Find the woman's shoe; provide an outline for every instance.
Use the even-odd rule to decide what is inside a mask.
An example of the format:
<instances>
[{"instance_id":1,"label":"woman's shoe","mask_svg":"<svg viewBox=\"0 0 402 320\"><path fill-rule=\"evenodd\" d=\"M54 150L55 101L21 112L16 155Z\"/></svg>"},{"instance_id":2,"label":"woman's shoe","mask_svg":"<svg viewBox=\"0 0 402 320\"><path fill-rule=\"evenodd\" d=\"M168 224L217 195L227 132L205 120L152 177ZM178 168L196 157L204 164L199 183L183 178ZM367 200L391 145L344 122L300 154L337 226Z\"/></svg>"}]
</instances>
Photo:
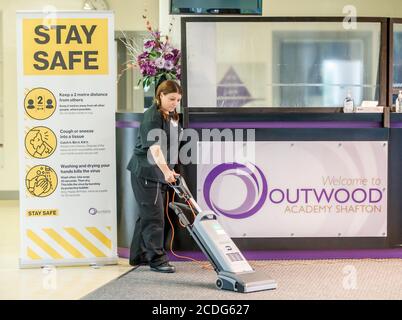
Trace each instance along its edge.
<instances>
[{"instance_id":1,"label":"woman's shoe","mask_svg":"<svg viewBox=\"0 0 402 320\"><path fill-rule=\"evenodd\" d=\"M152 266L149 268L153 271L165 273L174 273L175 271L175 267L171 265L167 262L157 266Z\"/></svg>"}]
</instances>

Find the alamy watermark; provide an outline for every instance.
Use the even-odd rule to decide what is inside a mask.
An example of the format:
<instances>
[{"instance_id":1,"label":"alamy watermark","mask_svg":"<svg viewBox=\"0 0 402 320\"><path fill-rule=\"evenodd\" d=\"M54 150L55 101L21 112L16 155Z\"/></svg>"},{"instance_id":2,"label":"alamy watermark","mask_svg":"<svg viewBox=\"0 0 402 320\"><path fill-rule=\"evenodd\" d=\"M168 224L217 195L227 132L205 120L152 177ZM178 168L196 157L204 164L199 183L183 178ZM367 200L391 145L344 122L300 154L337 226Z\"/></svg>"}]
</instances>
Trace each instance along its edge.
<instances>
[{"instance_id":1,"label":"alamy watermark","mask_svg":"<svg viewBox=\"0 0 402 320\"><path fill-rule=\"evenodd\" d=\"M345 290L353 290L357 289L357 270L355 266L351 265L347 265L342 269L342 273L346 276L343 277L342 285Z\"/></svg>"},{"instance_id":2,"label":"alamy watermark","mask_svg":"<svg viewBox=\"0 0 402 320\"><path fill-rule=\"evenodd\" d=\"M49 265L51 266L47 266L43 267L42 272L43 276L42 281L42 285L43 289L48 290L56 290L57 288L57 270L55 266Z\"/></svg>"},{"instance_id":3,"label":"alamy watermark","mask_svg":"<svg viewBox=\"0 0 402 320\"><path fill-rule=\"evenodd\" d=\"M351 5L347 5L345 6L344 6L342 11L345 16L344 15L343 24L343 28L346 30L356 30L357 28L357 9L355 6Z\"/></svg>"},{"instance_id":4,"label":"alamy watermark","mask_svg":"<svg viewBox=\"0 0 402 320\"><path fill-rule=\"evenodd\" d=\"M185 165L192 164L217 164L225 162L255 162L255 129L202 129L199 131L190 128L179 131L178 127L170 129L168 135L163 129L156 129L150 130L147 136L147 142L150 144L158 144L161 148L166 161L170 164L174 165L178 163ZM149 149L147 156L149 163L155 164L155 161ZM201 142L206 147L199 148ZM168 142L170 146L168 153Z\"/></svg>"}]
</instances>

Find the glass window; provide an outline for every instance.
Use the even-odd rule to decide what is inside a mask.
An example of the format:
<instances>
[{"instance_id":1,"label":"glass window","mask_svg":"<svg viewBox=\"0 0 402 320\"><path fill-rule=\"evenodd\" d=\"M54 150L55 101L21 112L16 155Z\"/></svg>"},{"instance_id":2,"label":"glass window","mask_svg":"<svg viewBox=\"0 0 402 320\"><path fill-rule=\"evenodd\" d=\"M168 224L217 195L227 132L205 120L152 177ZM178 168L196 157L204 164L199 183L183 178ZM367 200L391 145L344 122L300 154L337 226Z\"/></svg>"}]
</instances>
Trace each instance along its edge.
<instances>
[{"instance_id":1,"label":"glass window","mask_svg":"<svg viewBox=\"0 0 402 320\"><path fill-rule=\"evenodd\" d=\"M371 61L371 33L362 31L344 33L330 32L305 32L301 31L293 33L283 32L274 33L274 46L279 46L275 51L279 53L273 58L280 60L274 63L276 70L273 75L274 81L272 85L274 92L273 105L284 107L288 106L297 107L311 106L334 107L339 107L349 90L358 106L364 100L378 100L379 80L377 76L378 70L378 63L373 69ZM377 54L377 63L380 61Z\"/></svg>"},{"instance_id":2,"label":"glass window","mask_svg":"<svg viewBox=\"0 0 402 320\"><path fill-rule=\"evenodd\" d=\"M394 33L393 38L394 36L393 43L394 43L393 50L393 82L392 99L392 103L394 106L399 90L402 90L402 24L394 24Z\"/></svg>"},{"instance_id":3,"label":"glass window","mask_svg":"<svg viewBox=\"0 0 402 320\"><path fill-rule=\"evenodd\" d=\"M358 106L364 100L379 100L379 76L381 23L358 23L357 30L345 30L341 22L203 22L186 22L187 56L187 78L188 107L340 107L349 90Z\"/></svg>"}]
</instances>

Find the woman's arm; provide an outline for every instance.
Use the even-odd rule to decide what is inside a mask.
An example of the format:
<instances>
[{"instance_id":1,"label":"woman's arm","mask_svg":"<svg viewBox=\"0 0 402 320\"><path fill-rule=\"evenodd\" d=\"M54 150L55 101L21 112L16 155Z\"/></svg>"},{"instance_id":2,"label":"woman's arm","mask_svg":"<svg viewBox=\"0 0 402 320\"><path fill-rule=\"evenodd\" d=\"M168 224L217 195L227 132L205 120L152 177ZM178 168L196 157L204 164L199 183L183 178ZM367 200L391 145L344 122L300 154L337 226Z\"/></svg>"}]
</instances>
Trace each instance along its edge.
<instances>
[{"instance_id":1,"label":"woman's arm","mask_svg":"<svg viewBox=\"0 0 402 320\"><path fill-rule=\"evenodd\" d=\"M169 168L167 164L161 149L160 145L156 144L153 144L155 145L150 146L150 151L154 160L154 161L162 172L166 181L170 183L172 183L176 181L175 176L179 175Z\"/></svg>"}]
</instances>

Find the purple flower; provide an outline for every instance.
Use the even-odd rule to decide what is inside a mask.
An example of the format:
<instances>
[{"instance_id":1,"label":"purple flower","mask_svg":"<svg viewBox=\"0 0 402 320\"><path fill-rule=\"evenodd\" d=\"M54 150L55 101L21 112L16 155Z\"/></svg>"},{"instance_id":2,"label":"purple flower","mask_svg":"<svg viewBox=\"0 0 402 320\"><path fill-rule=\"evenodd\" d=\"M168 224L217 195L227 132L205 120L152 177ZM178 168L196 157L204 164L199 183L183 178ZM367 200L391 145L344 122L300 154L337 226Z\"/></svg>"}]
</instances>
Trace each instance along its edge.
<instances>
[{"instance_id":1,"label":"purple flower","mask_svg":"<svg viewBox=\"0 0 402 320\"><path fill-rule=\"evenodd\" d=\"M178 49L174 49L171 51L173 55L177 58L178 57L180 57L180 51Z\"/></svg>"},{"instance_id":2,"label":"purple flower","mask_svg":"<svg viewBox=\"0 0 402 320\"><path fill-rule=\"evenodd\" d=\"M140 71L143 76L147 75L147 65L143 64L144 65L140 65Z\"/></svg>"},{"instance_id":3,"label":"purple flower","mask_svg":"<svg viewBox=\"0 0 402 320\"><path fill-rule=\"evenodd\" d=\"M156 66L152 63L149 61L143 61L141 62L143 63L139 64L140 68L140 71L143 76L152 76L156 75L157 71Z\"/></svg>"},{"instance_id":4,"label":"purple flower","mask_svg":"<svg viewBox=\"0 0 402 320\"><path fill-rule=\"evenodd\" d=\"M172 61L168 60L167 61L166 59L165 64L164 66L166 70L172 70L174 67L174 65Z\"/></svg>"},{"instance_id":5,"label":"purple flower","mask_svg":"<svg viewBox=\"0 0 402 320\"><path fill-rule=\"evenodd\" d=\"M144 50L147 52L153 51L152 50L156 45L156 41L152 40L145 40L144 43Z\"/></svg>"},{"instance_id":6,"label":"purple flower","mask_svg":"<svg viewBox=\"0 0 402 320\"><path fill-rule=\"evenodd\" d=\"M162 69L164 67L165 63L165 60L162 56L160 57L155 60L155 64L157 68Z\"/></svg>"},{"instance_id":7,"label":"purple flower","mask_svg":"<svg viewBox=\"0 0 402 320\"><path fill-rule=\"evenodd\" d=\"M137 64L141 67L139 68L143 68L145 65L146 63L147 65L147 60L144 59L140 60L142 59L137 59Z\"/></svg>"},{"instance_id":8,"label":"purple flower","mask_svg":"<svg viewBox=\"0 0 402 320\"><path fill-rule=\"evenodd\" d=\"M145 51L146 52L144 52L139 55L138 54L137 60L140 60L148 58L149 54L149 53Z\"/></svg>"},{"instance_id":9,"label":"purple flower","mask_svg":"<svg viewBox=\"0 0 402 320\"><path fill-rule=\"evenodd\" d=\"M155 76L157 74L157 70L155 66L149 65L148 65L146 69L146 74L150 76Z\"/></svg>"},{"instance_id":10,"label":"purple flower","mask_svg":"<svg viewBox=\"0 0 402 320\"><path fill-rule=\"evenodd\" d=\"M175 55L171 52L168 52L164 53L164 59L168 61L173 61L175 59Z\"/></svg>"}]
</instances>

